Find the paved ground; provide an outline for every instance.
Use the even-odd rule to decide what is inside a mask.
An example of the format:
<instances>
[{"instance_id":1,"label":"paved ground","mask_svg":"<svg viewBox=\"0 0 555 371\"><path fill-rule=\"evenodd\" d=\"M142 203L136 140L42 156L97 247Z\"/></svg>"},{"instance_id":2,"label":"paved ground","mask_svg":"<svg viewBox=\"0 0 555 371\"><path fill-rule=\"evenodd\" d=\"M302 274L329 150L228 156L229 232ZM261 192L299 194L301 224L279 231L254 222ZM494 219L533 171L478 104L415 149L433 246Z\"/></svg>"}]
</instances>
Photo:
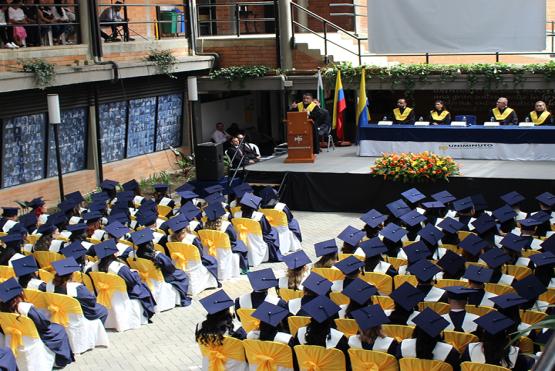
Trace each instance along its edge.
<instances>
[{"instance_id":1,"label":"paved ground","mask_svg":"<svg viewBox=\"0 0 555 371\"><path fill-rule=\"evenodd\" d=\"M110 332L109 337L111 343L109 348L97 348L84 354L76 356L76 362L65 369L69 370L105 370L109 369L132 370L200 370L201 360L200 352L195 342L194 337L195 326L204 319L206 312L197 300L193 300L192 304L185 308L178 308L156 315L152 324L122 333ZM362 227L362 223L356 214L338 213L328 213L294 212L295 217L299 220L303 235L303 245L310 257L314 259L313 243L336 237L348 224L358 227ZM224 282L224 288L229 295L234 298L251 290L246 276ZM276 269L284 269L285 265L281 262L271 264L263 264L260 268L272 267ZM201 296L206 296L213 291L206 291Z\"/></svg>"}]
</instances>

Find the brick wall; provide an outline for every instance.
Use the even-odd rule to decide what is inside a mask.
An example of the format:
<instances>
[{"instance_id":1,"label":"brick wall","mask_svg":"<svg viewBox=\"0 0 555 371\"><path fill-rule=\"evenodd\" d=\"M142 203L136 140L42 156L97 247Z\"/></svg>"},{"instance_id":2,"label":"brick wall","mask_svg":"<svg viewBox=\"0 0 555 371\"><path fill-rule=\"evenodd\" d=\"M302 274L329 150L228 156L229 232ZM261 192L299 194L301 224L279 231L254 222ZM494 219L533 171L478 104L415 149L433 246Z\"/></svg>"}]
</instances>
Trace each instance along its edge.
<instances>
[{"instance_id":1,"label":"brick wall","mask_svg":"<svg viewBox=\"0 0 555 371\"><path fill-rule=\"evenodd\" d=\"M348 16L330 16L330 13L353 13L353 7L330 7L330 4L337 3L353 3L353 0L308 0L308 10L309 10L326 19L346 30L351 31L353 30L353 24L352 17ZM308 19L308 27L315 32L323 32L322 22L310 17ZM328 28L327 32L335 32L333 28Z\"/></svg>"},{"instance_id":2,"label":"brick wall","mask_svg":"<svg viewBox=\"0 0 555 371\"><path fill-rule=\"evenodd\" d=\"M174 156L170 150L153 153L103 165L104 178L124 182L133 178L140 180L158 172L176 170L174 162ZM46 201L48 206L56 206L59 201L58 178L54 177L0 190L0 205L9 206L17 206L14 201L30 200L35 197L43 196ZM84 193L92 192L96 187L96 179L95 170L84 170L64 175L64 192L69 193L78 190ZM189 153L189 148L185 147L181 147L182 152Z\"/></svg>"}]
</instances>

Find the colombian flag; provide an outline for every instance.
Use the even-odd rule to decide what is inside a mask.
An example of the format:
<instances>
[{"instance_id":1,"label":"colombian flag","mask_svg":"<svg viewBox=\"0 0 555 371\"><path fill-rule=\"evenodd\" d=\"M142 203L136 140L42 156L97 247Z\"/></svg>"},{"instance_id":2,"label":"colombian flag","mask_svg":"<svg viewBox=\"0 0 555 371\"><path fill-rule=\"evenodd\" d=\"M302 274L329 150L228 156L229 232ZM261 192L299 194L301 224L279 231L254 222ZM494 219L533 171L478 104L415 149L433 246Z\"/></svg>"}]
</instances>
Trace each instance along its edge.
<instances>
[{"instance_id":1,"label":"colombian flag","mask_svg":"<svg viewBox=\"0 0 555 371\"><path fill-rule=\"evenodd\" d=\"M368 123L370 119L370 115L368 109L368 100L366 95L365 82L365 70L366 69L362 68L362 72L359 91L358 97L357 112L357 126Z\"/></svg>"},{"instance_id":2,"label":"colombian flag","mask_svg":"<svg viewBox=\"0 0 555 371\"><path fill-rule=\"evenodd\" d=\"M336 134L339 141L343 141L343 136L344 112L346 109L346 101L345 96L342 85L341 78L341 74L338 69L337 74L335 89L334 100L333 115L332 128L336 130Z\"/></svg>"}]
</instances>

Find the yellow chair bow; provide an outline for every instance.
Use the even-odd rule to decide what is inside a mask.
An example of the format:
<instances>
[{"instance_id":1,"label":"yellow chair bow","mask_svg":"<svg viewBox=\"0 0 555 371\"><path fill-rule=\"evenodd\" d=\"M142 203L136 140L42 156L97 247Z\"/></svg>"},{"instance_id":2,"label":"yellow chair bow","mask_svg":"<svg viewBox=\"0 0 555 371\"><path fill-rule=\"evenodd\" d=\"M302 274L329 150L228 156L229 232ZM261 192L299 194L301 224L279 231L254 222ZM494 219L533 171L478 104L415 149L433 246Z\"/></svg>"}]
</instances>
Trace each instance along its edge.
<instances>
[{"instance_id":1,"label":"yellow chair bow","mask_svg":"<svg viewBox=\"0 0 555 371\"><path fill-rule=\"evenodd\" d=\"M318 371L321 369L317 363L313 361L305 361L303 364L304 367L302 368L308 371Z\"/></svg>"},{"instance_id":2,"label":"yellow chair bow","mask_svg":"<svg viewBox=\"0 0 555 371\"><path fill-rule=\"evenodd\" d=\"M272 371L276 368L274 366L275 362L274 358L267 355L260 354L255 356L256 363L258 367L257 366L257 371Z\"/></svg>"},{"instance_id":3,"label":"yellow chair bow","mask_svg":"<svg viewBox=\"0 0 555 371\"><path fill-rule=\"evenodd\" d=\"M11 339L10 340L10 348L15 355L16 353L18 348L23 345L23 336L22 331L14 327L5 327L6 335L10 335Z\"/></svg>"},{"instance_id":4,"label":"yellow chair bow","mask_svg":"<svg viewBox=\"0 0 555 371\"><path fill-rule=\"evenodd\" d=\"M95 282L95 286L97 290L98 295L97 297L97 301L106 307L106 308L111 309L111 300L110 289L110 285L107 284L103 282Z\"/></svg>"},{"instance_id":5,"label":"yellow chair bow","mask_svg":"<svg viewBox=\"0 0 555 371\"><path fill-rule=\"evenodd\" d=\"M63 310L64 309L58 306L59 305L49 304L48 306L48 310L51 314L51 321L60 324L65 327L67 327L69 323L69 320L68 313Z\"/></svg>"},{"instance_id":6,"label":"yellow chair bow","mask_svg":"<svg viewBox=\"0 0 555 371\"><path fill-rule=\"evenodd\" d=\"M171 254L175 262L177 267L180 269L185 269L187 266L187 260L182 253L177 252L173 252L175 253Z\"/></svg>"},{"instance_id":7,"label":"yellow chair bow","mask_svg":"<svg viewBox=\"0 0 555 371\"><path fill-rule=\"evenodd\" d=\"M362 362L363 367L364 365L364 370L371 371L380 371L380 369L378 365L374 362L369 361L367 362Z\"/></svg>"},{"instance_id":8,"label":"yellow chair bow","mask_svg":"<svg viewBox=\"0 0 555 371\"><path fill-rule=\"evenodd\" d=\"M205 242L208 248L208 252L210 256L216 257L216 249L214 241L210 239L206 239Z\"/></svg>"},{"instance_id":9,"label":"yellow chair bow","mask_svg":"<svg viewBox=\"0 0 555 371\"><path fill-rule=\"evenodd\" d=\"M241 241L246 242L247 240L247 236L248 228L244 225L240 224L239 226L238 224L239 234L239 238Z\"/></svg>"},{"instance_id":10,"label":"yellow chair bow","mask_svg":"<svg viewBox=\"0 0 555 371\"><path fill-rule=\"evenodd\" d=\"M221 351L212 349L213 350L208 350L208 357L210 362L209 371L225 371L225 363L227 358L226 357Z\"/></svg>"}]
</instances>

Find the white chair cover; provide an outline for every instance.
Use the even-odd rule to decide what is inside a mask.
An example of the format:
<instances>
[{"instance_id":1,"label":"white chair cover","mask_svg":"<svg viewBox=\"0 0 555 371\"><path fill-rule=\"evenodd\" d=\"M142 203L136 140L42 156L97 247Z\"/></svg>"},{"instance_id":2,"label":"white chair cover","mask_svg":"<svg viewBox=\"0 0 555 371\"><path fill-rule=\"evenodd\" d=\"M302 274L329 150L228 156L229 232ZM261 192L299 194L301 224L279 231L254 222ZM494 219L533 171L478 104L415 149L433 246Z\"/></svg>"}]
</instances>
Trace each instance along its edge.
<instances>
[{"instance_id":1,"label":"white chair cover","mask_svg":"<svg viewBox=\"0 0 555 371\"><path fill-rule=\"evenodd\" d=\"M240 276L241 271L240 267L239 256L235 254L228 248L216 248L216 257L218 264L218 275L220 280L225 280L235 278Z\"/></svg>"},{"instance_id":2,"label":"white chair cover","mask_svg":"<svg viewBox=\"0 0 555 371\"><path fill-rule=\"evenodd\" d=\"M189 290L188 294L192 296L196 295L205 290L209 288L216 288L218 284L216 279L201 262L195 262L189 261L187 268L185 271L189 277Z\"/></svg>"},{"instance_id":3,"label":"white chair cover","mask_svg":"<svg viewBox=\"0 0 555 371\"><path fill-rule=\"evenodd\" d=\"M148 324L148 319L143 314L143 308L139 300L130 300L126 292L115 292L112 298L111 305L112 303L112 308L108 308L108 316L105 324L105 328L110 329L114 329L119 332L125 331L131 329L137 329L143 324Z\"/></svg>"},{"instance_id":4,"label":"white chair cover","mask_svg":"<svg viewBox=\"0 0 555 371\"><path fill-rule=\"evenodd\" d=\"M249 233L246 234L247 238L248 258L250 265L255 267L259 265L263 262L269 261L269 249L267 245L263 239L263 236Z\"/></svg>"},{"instance_id":5,"label":"white chair cover","mask_svg":"<svg viewBox=\"0 0 555 371\"><path fill-rule=\"evenodd\" d=\"M297 251L301 249L301 243L291 230L286 226L277 226L276 229L278 233L279 238L280 250L281 254L284 255L288 254L288 253Z\"/></svg>"},{"instance_id":6,"label":"white chair cover","mask_svg":"<svg viewBox=\"0 0 555 371\"><path fill-rule=\"evenodd\" d=\"M50 371L53 369L55 360L55 354L43 343L41 339L35 339L24 336L22 339L24 344L18 348L16 354L16 361L19 371ZM3 346L5 347L9 347L11 336L7 335L5 338Z\"/></svg>"},{"instance_id":7,"label":"white chair cover","mask_svg":"<svg viewBox=\"0 0 555 371\"><path fill-rule=\"evenodd\" d=\"M157 313L169 310L175 308L180 302L180 296L178 292L170 283L158 281L151 279L151 291L155 299L156 303L155 311Z\"/></svg>"},{"instance_id":8,"label":"white chair cover","mask_svg":"<svg viewBox=\"0 0 555 371\"><path fill-rule=\"evenodd\" d=\"M83 315L73 314L69 314L69 326L65 329L68 336L71 347L74 353L78 354L83 353L98 346L109 347L109 342L108 337L102 321L100 319L92 320L88 320Z\"/></svg>"},{"instance_id":9,"label":"white chair cover","mask_svg":"<svg viewBox=\"0 0 555 371\"><path fill-rule=\"evenodd\" d=\"M248 364L245 362L230 359L226 361L225 366L225 370L228 371L247 371L248 369ZM209 361L207 357L203 357L202 364L202 370L204 371L208 371L209 369Z\"/></svg>"}]
</instances>

